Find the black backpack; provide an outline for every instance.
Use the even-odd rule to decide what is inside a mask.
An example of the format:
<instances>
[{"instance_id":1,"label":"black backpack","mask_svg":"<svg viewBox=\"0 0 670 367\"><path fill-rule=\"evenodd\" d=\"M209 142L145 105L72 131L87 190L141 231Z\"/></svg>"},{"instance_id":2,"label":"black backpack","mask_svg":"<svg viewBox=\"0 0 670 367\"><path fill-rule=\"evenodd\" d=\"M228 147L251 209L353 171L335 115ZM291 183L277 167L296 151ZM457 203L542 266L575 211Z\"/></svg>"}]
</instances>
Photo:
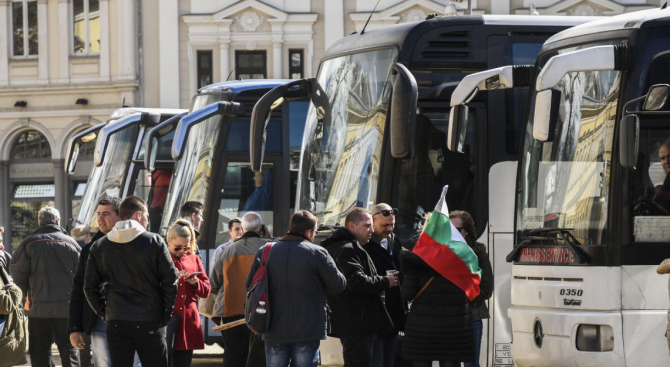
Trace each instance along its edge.
<instances>
[{"instance_id":1,"label":"black backpack","mask_svg":"<svg viewBox=\"0 0 670 367\"><path fill-rule=\"evenodd\" d=\"M260 334L267 333L269 328L271 315L270 314L270 304L268 294L267 263L273 242L265 245L262 254L261 265L256 271L246 296L245 303L245 320L248 327L255 333Z\"/></svg>"}]
</instances>

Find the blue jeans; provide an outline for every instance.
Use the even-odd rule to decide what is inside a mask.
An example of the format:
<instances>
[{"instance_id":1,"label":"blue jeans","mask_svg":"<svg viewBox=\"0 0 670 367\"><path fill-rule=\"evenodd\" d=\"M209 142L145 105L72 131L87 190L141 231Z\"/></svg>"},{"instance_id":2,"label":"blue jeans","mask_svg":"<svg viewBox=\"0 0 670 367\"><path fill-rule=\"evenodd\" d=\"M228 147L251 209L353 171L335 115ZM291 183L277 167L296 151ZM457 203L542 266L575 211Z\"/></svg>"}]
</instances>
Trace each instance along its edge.
<instances>
[{"instance_id":1,"label":"blue jeans","mask_svg":"<svg viewBox=\"0 0 670 367\"><path fill-rule=\"evenodd\" d=\"M473 322L473 331L475 339L476 349L476 358L474 363L470 362L463 362L464 367L480 367L479 361L480 357L481 344L483 329L483 324L482 320L478 320ZM460 366L460 363L450 362L446 362L445 367L453 367Z\"/></svg>"},{"instance_id":2,"label":"blue jeans","mask_svg":"<svg viewBox=\"0 0 670 367\"><path fill-rule=\"evenodd\" d=\"M91 349L93 353L93 358L95 367L112 367L111 358L107 341L106 324L102 319L98 317L95 327L91 334ZM134 367L142 367L137 353L135 353L134 362Z\"/></svg>"},{"instance_id":3,"label":"blue jeans","mask_svg":"<svg viewBox=\"0 0 670 367\"><path fill-rule=\"evenodd\" d=\"M395 358L395 350L397 335L392 336L387 338L378 337L375 341L372 354L371 367L393 367Z\"/></svg>"},{"instance_id":4,"label":"blue jeans","mask_svg":"<svg viewBox=\"0 0 670 367\"><path fill-rule=\"evenodd\" d=\"M265 342L266 364L267 367L288 367L292 359L294 367L317 367L319 354L320 340L315 341L296 343L279 343Z\"/></svg>"}]
</instances>

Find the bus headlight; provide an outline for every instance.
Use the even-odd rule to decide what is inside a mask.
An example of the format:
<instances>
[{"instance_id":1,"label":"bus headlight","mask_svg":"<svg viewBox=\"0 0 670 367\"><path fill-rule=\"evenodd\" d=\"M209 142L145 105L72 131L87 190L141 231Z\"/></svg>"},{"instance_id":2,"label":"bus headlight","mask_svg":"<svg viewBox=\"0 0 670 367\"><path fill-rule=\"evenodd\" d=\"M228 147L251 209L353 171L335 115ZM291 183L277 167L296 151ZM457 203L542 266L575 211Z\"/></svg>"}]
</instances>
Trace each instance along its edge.
<instances>
[{"instance_id":1,"label":"bus headlight","mask_svg":"<svg viewBox=\"0 0 670 367\"><path fill-rule=\"evenodd\" d=\"M580 324L577 330L576 346L579 351L599 352L606 351L612 351L614 348L614 336L612 327L607 325L594 325Z\"/></svg>"}]
</instances>

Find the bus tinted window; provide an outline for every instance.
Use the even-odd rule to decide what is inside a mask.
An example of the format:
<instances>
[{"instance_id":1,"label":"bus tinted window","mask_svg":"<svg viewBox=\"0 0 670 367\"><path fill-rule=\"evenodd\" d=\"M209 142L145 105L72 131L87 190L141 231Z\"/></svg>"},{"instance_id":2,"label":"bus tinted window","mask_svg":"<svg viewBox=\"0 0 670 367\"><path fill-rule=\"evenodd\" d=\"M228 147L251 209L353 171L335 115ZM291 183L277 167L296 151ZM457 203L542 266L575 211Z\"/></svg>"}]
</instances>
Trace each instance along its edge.
<instances>
[{"instance_id":1,"label":"bus tinted window","mask_svg":"<svg viewBox=\"0 0 670 367\"><path fill-rule=\"evenodd\" d=\"M249 147L250 119L236 119L231 121L230 129L228 135L225 151L230 152L242 152L249 153ZM277 120L271 120L267 127L267 137L266 152L271 153L281 153L281 121Z\"/></svg>"}]
</instances>

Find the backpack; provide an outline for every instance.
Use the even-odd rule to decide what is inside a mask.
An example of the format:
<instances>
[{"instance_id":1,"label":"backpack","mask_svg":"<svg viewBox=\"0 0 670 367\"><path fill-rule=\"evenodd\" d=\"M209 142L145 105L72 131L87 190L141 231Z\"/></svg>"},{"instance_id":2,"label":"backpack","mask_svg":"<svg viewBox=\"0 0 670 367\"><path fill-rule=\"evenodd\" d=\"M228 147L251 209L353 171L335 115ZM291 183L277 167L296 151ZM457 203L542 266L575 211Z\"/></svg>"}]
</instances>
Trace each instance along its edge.
<instances>
[{"instance_id":1,"label":"backpack","mask_svg":"<svg viewBox=\"0 0 670 367\"><path fill-rule=\"evenodd\" d=\"M268 294L267 263L271 248L274 243L269 243L265 245L262 254L261 265L256 271L246 295L245 304L245 320L248 327L255 333L260 334L267 333L269 329L271 315L270 314L270 304Z\"/></svg>"}]
</instances>

